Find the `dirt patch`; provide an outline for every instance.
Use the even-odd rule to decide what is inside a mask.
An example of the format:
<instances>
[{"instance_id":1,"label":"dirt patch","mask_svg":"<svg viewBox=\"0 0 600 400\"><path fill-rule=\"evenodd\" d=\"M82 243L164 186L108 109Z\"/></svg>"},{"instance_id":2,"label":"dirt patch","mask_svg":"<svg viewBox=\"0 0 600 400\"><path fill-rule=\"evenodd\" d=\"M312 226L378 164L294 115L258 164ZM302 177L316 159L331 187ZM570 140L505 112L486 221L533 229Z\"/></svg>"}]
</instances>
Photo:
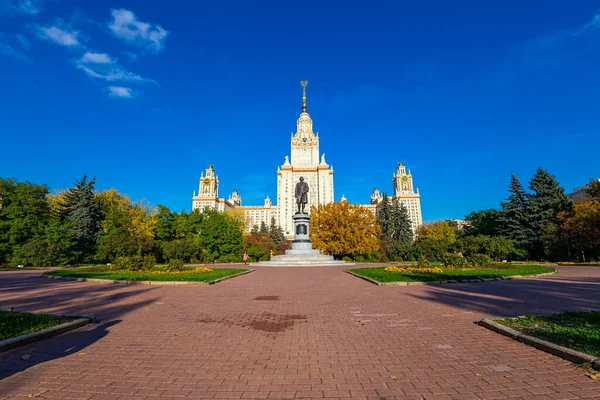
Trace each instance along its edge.
<instances>
[{"instance_id":1,"label":"dirt patch","mask_svg":"<svg viewBox=\"0 0 600 400\"><path fill-rule=\"evenodd\" d=\"M254 298L254 300L263 301L274 301L279 300L279 297L281 296L261 296Z\"/></svg>"},{"instance_id":2,"label":"dirt patch","mask_svg":"<svg viewBox=\"0 0 600 400\"><path fill-rule=\"evenodd\" d=\"M305 320L308 318L306 316L297 314L288 314L280 315L268 314L263 319L250 321L246 326L248 326L255 330L258 330L271 333L275 333L282 332L290 328L294 325L296 321L301 320Z\"/></svg>"}]
</instances>

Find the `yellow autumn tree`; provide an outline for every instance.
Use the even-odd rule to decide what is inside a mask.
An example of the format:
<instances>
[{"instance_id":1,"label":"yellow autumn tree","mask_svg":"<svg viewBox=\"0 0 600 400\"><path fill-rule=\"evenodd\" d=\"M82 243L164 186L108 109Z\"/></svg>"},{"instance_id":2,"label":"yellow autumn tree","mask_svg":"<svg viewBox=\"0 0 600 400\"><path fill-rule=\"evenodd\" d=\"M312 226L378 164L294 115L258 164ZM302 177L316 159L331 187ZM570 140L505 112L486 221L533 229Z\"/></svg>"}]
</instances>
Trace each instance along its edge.
<instances>
[{"instance_id":1,"label":"yellow autumn tree","mask_svg":"<svg viewBox=\"0 0 600 400\"><path fill-rule=\"evenodd\" d=\"M418 229L418 240L425 240L429 239L436 242L442 242L447 244L451 244L457 241L457 228L453 227L446 221L441 221L423 224Z\"/></svg>"},{"instance_id":2,"label":"yellow autumn tree","mask_svg":"<svg viewBox=\"0 0 600 400\"><path fill-rule=\"evenodd\" d=\"M101 210L103 215L102 230L105 233L111 233L120 232L134 238L143 239L153 239L156 222L156 212L146 201L142 200L132 202L129 196L121 194L116 189L112 188L103 191L96 194L96 199L101 206Z\"/></svg>"},{"instance_id":3,"label":"yellow autumn tree","mask_svg":"<svg viewBox=\"0 0 600 400\"><path fill-rule=\"evenodd\" d=\"M226 210L226 213L231 217L238 222L241 229L245 229L248 225L250 223L250 219L246 214L241 208L230 208Z\"/></svg>"},{"instance_id":4,"label":"yellow autumn tree","mask_svg":"<svg viewBox=\"0 0 600 400\"><path fill-rule=\"evenodd\" d=\"M355 255L365 255L378 250L380 245L379 237L381 232L374 216L370 211L357 204L351 205L346 200L337 203L321 204L311 209L310 235L314 247L326 254L332 255L338 258Z\"/></svg>"}]
</instances>

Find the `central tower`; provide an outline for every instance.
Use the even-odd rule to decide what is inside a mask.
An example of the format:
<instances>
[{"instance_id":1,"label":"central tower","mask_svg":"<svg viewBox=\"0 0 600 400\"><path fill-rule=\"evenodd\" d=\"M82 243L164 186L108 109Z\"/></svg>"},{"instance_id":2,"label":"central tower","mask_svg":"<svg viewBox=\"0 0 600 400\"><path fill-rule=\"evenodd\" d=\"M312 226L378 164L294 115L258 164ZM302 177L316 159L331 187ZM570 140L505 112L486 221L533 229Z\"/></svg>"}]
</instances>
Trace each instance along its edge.
<instances>
[{"instance_id":1,"label":"central tower","mask_svg":"<svg viewBox=\"0 0 600 400\"><path fill-rule=\"evenodd\" d=\"M302 89L302 103L301 112L297 120L297 129L295 133L291 132L291 160L285 157L285 162L278 170L278 201L279 223L288 238L293 237L293 229L292 216L295 211L295 201L294 192L295 184L302 176L311 189L308 195L308 202L305 209L310 214L310 206L329 203L334 201L333 179L333 169L326 163L324 154L320 156L319 151L319 135L313 131L313 122L308 112L306 87L309 83L304 80L300 82Z\"/></svg>"}]
</instances>

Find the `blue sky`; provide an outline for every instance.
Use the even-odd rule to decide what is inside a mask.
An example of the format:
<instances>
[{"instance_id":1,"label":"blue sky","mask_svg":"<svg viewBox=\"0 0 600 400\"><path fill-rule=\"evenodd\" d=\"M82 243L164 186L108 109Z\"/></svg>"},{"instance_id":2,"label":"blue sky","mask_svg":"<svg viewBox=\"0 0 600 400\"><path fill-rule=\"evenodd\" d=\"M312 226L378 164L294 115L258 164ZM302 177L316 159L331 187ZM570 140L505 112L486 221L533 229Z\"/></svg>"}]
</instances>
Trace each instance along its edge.
<instances>
[{"instance_id":1,"label":"blue sky","mask_svg":"<svg viewBox=\"0 0 600 400\"><path fill-rule=\"evenodd\" d=\"M460 218L472 210L494 207L505 197L512 171L526 184L538 166L550 170L568 191L600 175L597 159L600 142L600 1L417 1L300 1L156 2L140 1L0 0L0 175L65 188L86 173L97 178L97 189L115 188L135 199L145 198L154 205L163 204L177 211L191 208L191 195L205 166L213 163L221 180L220 197L226 197L237 187L245 204L262 204L265 195L276 198L276 171L290 151L289 138L301 107L300 79L308 79L308 106L328 161L335 168L335 198L345 195L351 202L366 203L374 187L392 192L391 177L399 160L408 165L421 192L424 219Z\"/></svg>"}]
</instances>

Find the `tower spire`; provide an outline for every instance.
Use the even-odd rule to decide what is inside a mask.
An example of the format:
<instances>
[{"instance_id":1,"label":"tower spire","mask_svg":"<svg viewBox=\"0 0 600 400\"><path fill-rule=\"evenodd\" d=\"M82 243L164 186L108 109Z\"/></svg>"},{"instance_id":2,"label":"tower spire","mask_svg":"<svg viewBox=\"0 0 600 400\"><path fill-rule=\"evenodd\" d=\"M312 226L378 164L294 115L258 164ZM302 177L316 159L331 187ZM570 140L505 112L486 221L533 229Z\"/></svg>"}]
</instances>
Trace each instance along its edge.
<instances>
[{"instance_id":1,"label":"tower spire","mask_svg":"<svg viewBox=\"0 0 600 400\"><path fill-rule=\"evenodd\" d=\"M308 81L306 80L302 80L300 83L303 88L302 107L302 112L307 112L307 104L306 89L307 84L308 86Z\"/></svg>"}]
</instances>

